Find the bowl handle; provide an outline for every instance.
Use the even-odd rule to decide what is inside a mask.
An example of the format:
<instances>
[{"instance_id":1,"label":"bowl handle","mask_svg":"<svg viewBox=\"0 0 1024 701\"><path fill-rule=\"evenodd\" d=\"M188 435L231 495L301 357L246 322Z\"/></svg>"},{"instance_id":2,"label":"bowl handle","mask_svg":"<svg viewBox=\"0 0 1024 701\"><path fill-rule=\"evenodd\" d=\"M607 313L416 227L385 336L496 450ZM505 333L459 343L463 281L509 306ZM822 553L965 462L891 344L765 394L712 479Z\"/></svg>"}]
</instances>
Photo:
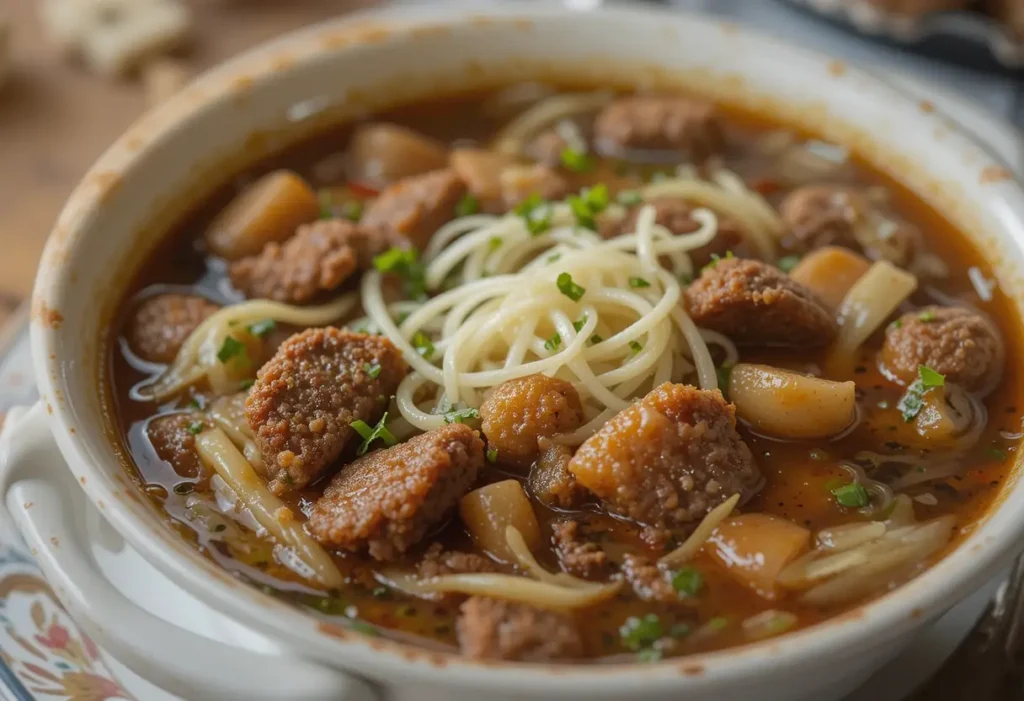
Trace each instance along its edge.
<instances>
[{"instance_id":1,"label":"bowl handle","mask_svg":"<svg viewBox=\"0 0 1024 701\"><path fill-rule=\"evenodd\" d=\"M209 698L244 701L276 701L283 698L316 701L375 701L378 697L365 682L336 670L303 659L257 653L206 638L158 618L131 602L112 585L95 563L85 539L85 510L92 507L71 479L51 433L45 410L38 404L29 409L15 408L9 413L0 439L0 493L50 586L77 623L113 657L146 680L185 699Z\"/></svg>"}]
</instances>

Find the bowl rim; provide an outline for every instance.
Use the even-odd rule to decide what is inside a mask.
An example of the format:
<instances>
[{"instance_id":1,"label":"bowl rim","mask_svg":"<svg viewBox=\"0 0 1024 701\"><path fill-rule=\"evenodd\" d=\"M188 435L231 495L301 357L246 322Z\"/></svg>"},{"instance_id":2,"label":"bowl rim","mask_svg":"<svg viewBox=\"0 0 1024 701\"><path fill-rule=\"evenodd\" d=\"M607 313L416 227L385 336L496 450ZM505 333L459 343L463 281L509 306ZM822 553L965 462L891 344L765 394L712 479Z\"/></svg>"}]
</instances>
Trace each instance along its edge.
<instances>
[{"instance_id":1,"label":"bowl rim","mask_svg":"<svg viewBox=\"0 0 1024 701\"><path fill-rule=\"evenodd\" d=\"M521 28L522 23L574 14L582 21L615 22L617 17L648 17L661 22L688 23L741 35L752 44L768 45L804 66L834 62L831 57L701 14L682 11L611 7L587 15L541 2L518 2L513 5L473 6L471 16L458 4L391 8L357 13L295 31L256 47L209 71L169 102L142 117L101 156L69 198L46 245L33 295L32 348L41 395L52 401L54 435L70 467L93 503L106 501L105 516L130 543L178 585L254 629L288 642L295 652L376 676L428 680L447 686L477 686L481 683L538 692L579 691L582 680L597 681L603 694L629 693L642 673L646 690L699 690L727 680L750 679L767 671L853 656L894 639L942 613L1008 560L1024 530L1024 513L1013 520L1005 498L993 506L984 523L939 562L904 585L845 614L774 639L648 664L584 665L483 662L338 629L247 586L240 588L224 586L224 571L196 551L190 559L168 541L179 537L161 524L155 529L138 513L131 512L112 482L102 479L73 430L77 423L61 361L70 352L61 346L59 324L50 323L60 308L70 249L88 235L90 218L104 206L104 193L87 184L91 176L127 171L147 155L147 149L192 115L226 97L240 75L255 84L284 69L273 60L277 51L289 47L294 65L372 44L410 41L426 27L470 29L475 21ZM993 184L992 195L1004 201L1017 222L1024 222L1024 190L1011 177ZM912 102L891 85L861 68L845 67L846 78L867 81L875 92L904 105ZM946 143L973 153L980 162L1001 169L1001 164L956 128ZM347 37L332 48L310 40L333 35ZM920 120L949 129L941 117L921 111ZM999 513L1005 517L998 533L985 533ZM144 131L149 135L141 146L130 141Z\"/></svg>"}]
</instances>

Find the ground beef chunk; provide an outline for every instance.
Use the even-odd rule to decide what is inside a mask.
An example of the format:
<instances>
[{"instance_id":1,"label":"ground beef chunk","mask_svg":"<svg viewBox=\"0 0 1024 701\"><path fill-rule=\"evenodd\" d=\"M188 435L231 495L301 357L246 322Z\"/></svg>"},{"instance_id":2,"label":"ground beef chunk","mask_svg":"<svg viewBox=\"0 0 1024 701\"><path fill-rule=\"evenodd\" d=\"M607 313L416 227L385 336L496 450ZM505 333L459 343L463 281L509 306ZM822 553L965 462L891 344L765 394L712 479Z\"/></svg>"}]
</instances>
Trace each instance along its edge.
<instances>
[{"instance_id":1,"label":"ground beef chunk","mask_svg":"<svg viewBox=\"0 0 1024 701\"><path fill-rule=\"evenodd\" d=\"M644 601L657 601L666 603L679 602L679 597L668 578L667 573L660 568L646 556L627 553L623 559L621 571L633 588L637 596Z\"/></svg>"},{"instance_id":2,"label":"ground beef chunk","mask_svg":"<svg viewBox=\"0 0 1024 701\"><path fill-rule=\"evenodd\" d=\"M700 276L683 292L688 312L698 326L721 332L740 345L765 346L820 347L828 345L837 334L837 325L832 315L813 293L771 265L754 260L733 258L723 259L703 269Z\"/></svg>"},{"instance_id":3,"label":"ground beef chunk","mask_svg":"<svg viewBox=\"0 0 1024 701\"><path fill-rule=\"evenodd\" d=\"M350 464L332 479L330 484L314 505L307 524L308 531L323 545L353 551L367 550L376 560L393 560L421 540L428 530L442 521L472 485L484 464L484 445L474 430L463 424L454 423L415 437L406 442L367 455Z\"/></svg>"},{"instance_id":4,"label":"ground beef chunk","mask_svg":"<svg viewBox=\"0 0 1024 701\"><path fill-rule=\"evenodd\" d=\"M157 363L169 363L173 361L185 340L204 320L218 310L218 306L198 296L173 293L152 296L142 302L135 311L128 333L128 340L132 351L144 360Z\"/></svg>"},{"instance_id":5,"label":"ground beef chunk","mask_svg":"<svg viewBox=\"0 0 1024 701\"><path fill-rule=\"evenodd\" d=\"M319 294L335 290L355 272L370 267L373 256L388 248L386 237L371 234L347 220L329 219L300 226L293 237L281 244L274 242L268 243L260 254L242 259L232 264L229 270L232 284L250 298L264 298L287 303L300 304L311 301Z\"/></svg>"},{"instance_id":6,"label":"ground beef chunk","mask_svg":"<svg viewBox=\"0 0 1024 701\"><path fill-rule=\"evenodd\" d=\"M483 597L472 597L462 604L456 626L461 653L473 659L511 660L533 662L576 659L583 655L584 647L582 638L573 619L565 614L542 610L521 604Z\"/></svg>"},{"instance_id":7,"label":"ground beef chunk","mask_svg":"<svg viewBox=\"0 0 1024 701\"><path fill-rule=\"evenodd\" d=\"M505 382L497 387L480 407L483 431L491 448L497 449L499 461L503 464L527 469L539 455L538 439L573 431L581 425L583 417L582 405L577 391L566 381L537 374Z\"/></svg>"},{"instance_id":8,"label":"ground beef chunk","mask_svg":"<svg viewBox=\"0 0 1024 701\"><path fill-rule=\"evenodd\" d=\"M573 454L568 446L554 442L545 437L538 439L540 454L531 469L527 480L530 493L546 505L557 508L566 509L578 508L586 499L586 492L577 483L568 466Z\"/></svg>"},{"instance_id":9,"label":"ground beef chunk","mask_svg":"<svg viewBox=\"0 0 1024 701\"><path fill-rule=\"evenodd\" d=\"M269 486L277 494L309 484L335 462L347 446L360 440L359 435L349 424L360 419L373 426L381 417L408 368L399 351L384 337L359 334L328 327L308 329L289 338L260 370L246 400L245 416L273 478ZM373 378L367 370L380 366L378 377Z\"/></svg>"},{"instance_id":10,"label":"ground beef chunk","mask_svg":"<svg viewBox=\"0 0 1024 701\"><path fill-rule=\"evenodd\" d=\"M506 209L511 210L532 195L536 195L545 200L562 200L569 192L569 186L566 180L552 169L541 163L527 166L511 166L502 171L500 178L503 203Z\"/></svg>"},{"instance_id":11,"label":"ground beef chunk","mask_svg":"<svg viewBox=\"0 0 1024 701\"><path fill-rule=\"evenodd\" d=\"M736 431L735 408L717 391L707 391L680 384L665 383L609 420L598 432L582 444L568 466L579 483L602 500L609 510L648 527L680 527L700 519L711 509L738 492L745 501L761 487L762 479L751 452Z\"/></svg>"},{"instance_id":12,"label":"ground beef chunk","mask_svg":"<svg viewBox=\"0 0 1024 701\"><path fill-rule=\"evenodd\" d=\"M983 391L991 389L1001 374L1004 354L1002 339L996 328L980 313L964 308L931 306L904 315L888 327L880 357L883 370L890 376L907 385L918 377L918 365L924 365L944 375L947 381L971 391Z\"/></svg>"},{"instance_id":13,"label":"ground beef chunk","mask_svg":"<svg viewBox=\"0 0 1024 701\"><path fill-rule=\"evenodd\" d=\"M466 191L466 186L452 169L443 169L416 176L405 178L385 189L369 207L360 223L368 231L380 231L392 241L402 236L418 249L423 249L437 229L454 217L457 204Z\"/></svg>"},{"instance_id":14,"label":"ground beef chunk","mask_svg":"<svg viewBox=\"0 0 1024 701\"><path fill-rule=\"evenodd\" d=\"M788 249L805 252L829 245L838 245L864 252L870 259L887 260L898 266L906 266L912 258L920 236L916 227L896 216L886 213L860 189L835 185L809 185L792 191L780 204L780 215L787 229L783 242Z\"/></svg>"},{"instance_id":15,"label":"ground beef chunk","mask_svg":"<svg viewBox=\"0 0 1024 701\"><path fill-rule=\"evenodd\" d=\"M445 550L440 543L435 542L427 550L417 566L417 572L420 578L430 578L448 574L469 573L495 573L498 569L493 561L479 554Z\"/></svg>"},{"instance_id":16,"label":"ground beef chunk","mask_svg":"<svg viewBox=\"0 0 1024 701\"><path fill-rule=\"evenodd\" d=\"M595 136L598 149L607 154L618 154L627 149L648 150L669 150L682 152L688 160L700 161L715 153L721 148L723 140L720 116L714 105L703 101L675 96L655 96L650 95L619 98L599 112L595 122Z\"/></svg>"},{"instance_id":17,"label":"ground beef chunk","mask_svg":"<svg viewBox=\"0 0 1024 701\"><path fill-rule=\"evenodd\" d=\"M158 457L171 465L176 473L183 477L198 477L202 471L202 465L195 448L195 433L191 429L195 429L197 422L202 426L201 419L198 414L182 413L174 413L153 418L147 425L146 434Z\"/></svg>"},{"instance_id":18,"label":"ground beef chunk","mask_svg":"<svg viewBox=\"0 0 1024 701\"><path fill-rule=\"evenodd\" d=\"M609 572L609 561L606 553L598 544L583 540L579 524L575 519L553 524L555 550L563 570L575 576L590 580L603 579Z\"/></svg>"},{"instance_id":19,"label":"ground beef chunk","mask_svg":"<svg viewBox=\"0 0 1024 701\"><path fill-rule=\"evenodd\" d=\"M730 250L735 254L748 253L742 249L744 238L737 224L730 218L720 216L718 222L718 233L710 243L688 252L695 267L700 268L709 263L715 257L724 257ZM647 203L655 207L656 215L656 223L666 228L675 235L694 233L700 226L699 222L692 217L693 207L681 199L668 197L654 199ZM625 218L617 220L605 220L600 228L601 234L605 239L636 231L637 216L644 205L639 205L630 209Z\"/></svg>"}]
</instances>

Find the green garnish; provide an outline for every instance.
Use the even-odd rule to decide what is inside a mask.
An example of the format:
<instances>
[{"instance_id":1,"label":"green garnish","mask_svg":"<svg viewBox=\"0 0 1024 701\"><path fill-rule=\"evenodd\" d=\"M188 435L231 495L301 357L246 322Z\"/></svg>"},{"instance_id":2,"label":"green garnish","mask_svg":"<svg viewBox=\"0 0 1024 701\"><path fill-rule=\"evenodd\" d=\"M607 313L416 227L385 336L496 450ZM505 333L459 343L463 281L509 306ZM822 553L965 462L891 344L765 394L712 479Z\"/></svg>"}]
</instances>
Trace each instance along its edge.
<instances>
[{"instance_id":1,"label":"green garnish","mask_svg":"<svg viewBox=\"0 0 1024 701\"><path fill-rule=\"evenodd\" d=\"M460 199L456 205L455 212L457 217L462 217L475 214L479 211L479 200L471 193L465 193Z\"/></svg>"},{"instance_id":2,"label":"green garnish","mask_svg":"<svg viewBox=\"0 0 1024 701\"><path fill-rule=\"evenodd\" d=\"M893 330L898 329L902 327L902 321L901 319L897 319L890 323L888 328Z\"/></svg>"},{"instance_id":3,"label":"green garnish","mask_svg":"<svg viewBox=\"0 0 1024 701\"><path fill-rule=\"evenodd\" d=\"M551 255L546 259L546 262L551 263L555 262L560 259L561 255L560 253L555 253Z\"/></svg>"},{"instance_id":4,"label":"green garnish","mask_svg":"<svg viewBox=\"0 0 1024 701\"><path fill-rule=\"evenodd\" d=\"M528 197L515 207L514 212L523 219L530 234L536 236L542 234L550 228L553 211L551 204L535 193Z\"/></svg>"},{"instance_id":5,"label":"green garnish","mask_svg":"<svg viewBox=\"0 0 1024 701\"><path fill-rule=\"evenodd\" d=\"M231 360L237 357L247 359L247 353L246 346L232 336L226 336L221 347L217 353L217 358L222 364L226 364Z\"/></svg>"},{"instance_id":6,"label":"green garnish","mask_svg":"<svg viewBox=\"0 0 1024 701\"><path fill-rule=\"evenodd\" d=\"M364 420L357 420L350 423L351 427L364 439L357 450L357 455L364 455L369 448L372 442L378 439L382 440L389 446L393 446L398 442L395 436L387 429L386 424L388 417L388 412L385 412L378 423L372 429Z\"/></svg>"},{"instance_id":7,"label":"green garnish","mask_svg":"<svg viewBox=\"0 0 1024 701\"><path fill-rule=\"evenodd\" d=\"M419 354L426 360L430 360L434 353L435 349L433 344L429 338L421 331L417 331L411 340L412 344Z\"/></svg>"},{"instance_id":8,"label":"green garnish","mask_svg":"<svg viewBox=\"0 0 1024 701\"><path fill-rule=\"evenodd\" d=\"M355 223L359 222L362 217L364 206L363 202L360 200L348 200L342 205L341 212L342 217Z\"/></svg>"},{"instance_id":9,"label":"green garnish","mask_svg":"<svg viewBox=\"0 0 1024 701\"><path fill-rule=\"evenodd\" d=\"M608 207L609 201L609 192L607 186L602 183L589 188L584 188L579 195L569 196L566 200L579 226L596 231L595 217Z\"/></svg>"},{"instance_id":10,"label":"green garnish","mask_svg":"<svg viewBox=\"0 0 1024 701\"><path fill-rule=\"evenodd\" d=\"M630 650L637 651L650 647L664 636L663 627L659 617L654 614L648 614L642 617L629 617L619 629L620 639L623 646Z\"/></svg>"},{"instance_id":11,"label":"green garnish","mask_svg":"<svg viewBox=\"0 0 1024 701\"><path fill-rule=\"evenodd\" d=\"M546 340L544 344L544 348L549 351L553 351L557 349L561 344L562 340L560 334L556 332L556 333Z\"/></svg>"},{"instance_id":12,"label":"green garnish","mask_svg":"<svg viewBox=\"0 0 1024 701\"><path fill-rule=\"evenodd\" d=\"M919 378L926 388L931 388L944 386L945 382L945 377L936 371L923 365L918 365Z\"/></svg>"},{"instance_id":13,"label":"green garnish","mask_svg":"<svg viewBox=\"0 0 1024 701\"><path fill-rule=\"evenodd\" d=\"M202 404L194 397L187 403L187 407L191 409L200 410L202 409Z\"/></svg>"},{"instance_id":14,"label":"green garnish","mask_svg":"<svg viewBox=\"0 0 1024 701\"><path fill-rule=\"evenodd\" d=\"M634 289L641 288L646 288L650 287L650 282L643 278L637 277L630 277L628 281L629 287Z\"/></svg>"},{"instance_id":15,"label":"green garnish","mask_svg":"<svg viewBox=\"0 0 1024 701\"><path fill-rule=\"evenodd\" d=\"M919 313L918 318L923 322L928 323L933 321L937 318L935 312L932 310L926 310Z\"/></svg>"},{"instance_id":16,"label":"green garnish","mask_svg":"<svg viewBox=\"0 0 1024 701\"><path fill-rule=\"evenodd\" d=\"M617 202L622 205L628 207L637 205L643 203L643 198L639 191L632 190L626 190L618 193L616 197Z\"/></svg>"},{"instance_id":17,"label":"green garnish","mask_svg":"<svg viewBox=\"0 0 1024 701\"><path fill-rule=\"evenodd\" d=\"M579 320L573 322L573 327L576 332L579 333L585 325L588 317L584 314Z\"/></svg>"},{"instance_id":18,"label":"green garnish","mask_svg":"<svg viewBox=\"0 0 1024 701\"><path fill-rule=\"evenodd\" d=\"M444 421L446 424L459 423L466 423L467 420L479 418L479 413L477 409L473 408L467 408L456 410L444 414Z\"/></svg>"},{"instance_id":19,"label":"green garnish","mask_svg":"<svg viewBox=\"0 0 1024 701\"><path fill-rule=\"evenodd\" d=\"M381 586L372 589L372 594L375 598L380 599L384 599L389 597L390 591L387 587Z\"/></svg>"},{"instance_id":20,"label":"green garnish","mask_svg":"<svg viewBox=\"0 0 1024 701\"><path fill-rule=\"evenodd\" d=\"M643 350L643 345L634 340L629 342L629 347L631 350L631 356L638 354L639 352Z\"/></svg>"},{"instance_id":21,"label":"green garnish","mask_svg":"<svg viewBox=\"0 0 1024 701\"><path fill-rule=\"evenodd\" d=\"M201 421L194 421L189 424L187 428L188 432L193 435L196 435L203 431L205 427L204 423Z\"/></svg>"},{"instance_id":22,"label":"green garnish","mask_svg":"<svg viewBox=\"0 0 1024 701\"><path fill-rule=\"evenodd\" d=\"M731 380L732 365L728 365L716 366L716 373L718 381L718 388L724 394L728 388Z\"/></svg>"},{"instance_id":23,"label":"green garnish","mask_svg":"<svg viewBox=\"0 0 1024 701\"><path fill-rule=\"evenodd\" d=\"M661 660L663 656L662 650L655 648L648 648L639 651L636 653L635 658L638 663L647 664L655 663Z\"/></svg>"},{"instance_id":24,"label":"green garnish","mask_svg":"<svg viewBox=\"0 0 1024 701\"><path fill-rule=\"evenodd\" d=\"M561 162L564 167L573 172L580 173L592 171L594 167L594 160L589 154L584 151L575 149L567 145L561 152L560 157Z\"/></svg>"},{"instance_id":25,"label":"green garnish","mask_svg":"<svg viewBox=\"0 0 1024 701\"><path fill-rule=\"evenodd\" d=\"M696 569L692 567L684 567L674 573L671 580L672 585L676 592L685 596L696 596L703 586L704 582L702 574Z\"/></svg>"},{"instance_id":26,"label":"green garnish","mask_svg":"<svg viewBox=\"0 0 1024 701\"><path fill-rule=\"evenodd\" d=\"M784 256L777 261L777 267L787 273L791 272L797 265L800 261L800 257L796 255L792 255L788 256Z\"/></svg>"},{"instance_id":27,"label":"green garnish","mask_svg":"<svg viewBox=\"0 0 1024 701\"><path fill-rule=\"evenodd\" d=\"M853 482L836 488L831 490L837 501L840 505L850 508L863 508L869 505L870 500L867 490L859 483Z\"/></svg>"},{"instance_id":28,"label":"green garnish","mask_svg":"<svg viewBox=\"0 0 1024 701\"><path fill-rule=\"evenodd\" d=\"M732 251L728 250L724 256L720 256L716 254L712 253L711 256L711 261L704 266L701 271L713 269L721 260L731 259L735 257Z\"/></svg>"},{"instance_id":29,"label":"green garnish","mask_svg":"<svg viewBox=\"0 0 1024 701\"><path fill-rule=\"evenodd\" d=\"M377 379L381 372L382 368L380 364L376 363L372 364L366 363L363 366L364 371L373 379Z\"/></svg>"},{"instance_id":30,"label":"green garnish","mask_svg":"<svg viewBox=\"0 0 1024 701\"><path fill-rule=\"evenodd\" d=\"M490 250L494 251L501 247L503 240L500 236L494 236L489 239L488 244Z\"/></svg>"},{"instance_id":31,"label":"green garnish","mask_svg":"<svg viewBox=\"0 0 1024 701\"><path fill-rule=\"evenodd\" d=\"M586 292L585 288L573 282L572 276L567 271L559 274L556 280L556 284L560 292L574 301L579 301Z\"/></svg>"},{"instance_id":32,"label":"green garnish","mask_svg":"<svg viewBox=\"0 0 1024 701\"><path fill-rule=\"evenodd\" d=\"M899 401L897 406L905 422L910 422L918 415L923 406L923 397L931 389L944 386L945 378L941 373L922 365L918 365L918 378L908 386L906 391Z\"/></svg>"},{"instance_id":33,"label":"green garnish","mask_svg":"<svg viewBox=\"0 0 1024 701\"><path fill-rule=\"evenodd\" d=\"M255 381L252 379L244 379L239 384L240 389L244 391L249 389L254 385Z\"/></svg>"},{"instance_id":34,"label":"green garnish","mask_svg":"<svg viewBox=\"0 0 1024 701\"><path fill-rule=\"evenodd\" d=\"M594 334L590 337L589 341L591 345L595 345L602 342L604 340L603 337L597 334Z\"/></svg>"},{"instance_id":35,"label":"green garnish","mask_svg":"<svg viewBox=\"0 0 1024 701\"><path fill-rule=\"evenodd\" d=\"M276 322L272 319L268 318L250 324L248 328L249 332L258 337L263 338L276 328Z\"/></svg>"},{"instance_id":36,"label":"green garnish","mask_svg":"<svg viewBox=\"0 0 1024 701\"><path fill-rule=\"evenodd\" d=\"M334 217L332 197L331 191L327 189L324 189L317 192L320 209L320 219L331 219Z\"/></svg>"},{"instance_id":37,"label":"green garnish","mask_svg":"<svg viewBox=\"0 0 1024 701\"><path fill-rule=\"evenodd\" d=\"M493 464L497 462L498 454L498 448L489 448L486 452L486 458L488 462Z\"/></svg>"},{"instance_id":38,"label":"green garnish","mask_svg":"<svg viewBox=\"0 0 1024 701\"><path fill-rule=\"evenodd\" d=\"M382 273L392 273L398 275L403 279L406 293L410 299L424 299L426 295L425 266L419 259L419 255L416 249L408 248L393 247L373 259L374 267Z\"/></svg>"}]
</instances>

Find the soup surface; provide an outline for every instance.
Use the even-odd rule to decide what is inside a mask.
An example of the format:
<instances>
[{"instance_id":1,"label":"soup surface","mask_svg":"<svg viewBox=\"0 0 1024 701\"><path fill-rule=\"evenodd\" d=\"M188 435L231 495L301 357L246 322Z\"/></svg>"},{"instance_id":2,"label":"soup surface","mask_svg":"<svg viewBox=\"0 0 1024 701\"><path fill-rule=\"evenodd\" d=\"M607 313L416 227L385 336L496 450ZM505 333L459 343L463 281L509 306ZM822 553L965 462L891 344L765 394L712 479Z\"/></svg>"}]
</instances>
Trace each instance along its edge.
<instances>
[{"instance_id":1,"label":"soup surface","mask_svg":"<svg viewBox=\"0 0 1024 701\"><path fill-rule=\"evenodd\" d=\"M901 584L939 559L983 514L1000 488L1021 435L1020 377L1005 360L1019 352L1019 325L986 264L961 233L900 185L860 164L845 148L684 95L590 92L524 84L404 107L331 131L239 175L185 218L135 279L112 335L110 360L119 423L145 489L196 547L236 576L339 624L477 658L535 661L647 661L740 644L818 623Z\"/></svg>"}]
</instances>

